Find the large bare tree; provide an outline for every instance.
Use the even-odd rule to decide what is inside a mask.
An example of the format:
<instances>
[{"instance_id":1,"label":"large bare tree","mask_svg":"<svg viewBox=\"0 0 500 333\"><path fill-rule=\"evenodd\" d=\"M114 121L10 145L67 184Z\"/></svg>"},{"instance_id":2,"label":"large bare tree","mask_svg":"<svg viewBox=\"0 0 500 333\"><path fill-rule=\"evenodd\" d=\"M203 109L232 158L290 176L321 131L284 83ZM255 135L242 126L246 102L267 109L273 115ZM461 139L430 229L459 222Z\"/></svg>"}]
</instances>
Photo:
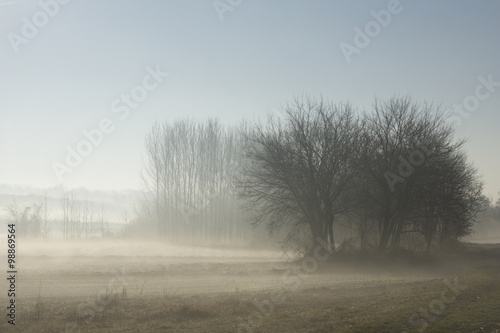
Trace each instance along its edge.
<instances>
[{"instance_id":1,"label":"large bare tree","mask_svg":"<svg viewBox=\"0 0 500 333\"><path fill-rule=\"evenodd\" d=\"M334 249L334 241L333 226L336 216L351 209L351 183L356 171L357 161L361 140L360 122L349 104L332 104L321 99L297 98L283 109L282 117L277 118L271 116L266 124L257 124L250 134L245 150L248 163L243 170L243 177L239 180L240 193L247 203L246 207L252 211L255 225L265 223L271 232L284 228L287 232L285 243L292 242L306 230L314 240L324 242Z\"/></svg>"},{"instance_id":2,"label":"large bare tree","mask_svg":"<svg viewBox=\"0 0 500 333\"><path fill-rule=\"evenodd\" d=\"M363 191L371 202L371 212L378 222L379 232L379 251L399 248L402 234L416 230L425 236L429 248L432 237L436 234L439 223L443 221L443 213L449 218L459 212L455 209L451 214L452 205L470 206L471 212L476 210L477 195L481 190L481 185L475 178L475 171L466 165L464 155L459 152L465 141L456 141L454 137L454 128L446 123L444 114L439 107L428 103L415 103L408 97L394 97L383 102L376 101L372 113L366 115L365 141L362 159L362 175L369 183ZM470 223L471 216L461 215L465 224ZM469 193L465 195L460 189Z\"/></svg>"}]
</instances>

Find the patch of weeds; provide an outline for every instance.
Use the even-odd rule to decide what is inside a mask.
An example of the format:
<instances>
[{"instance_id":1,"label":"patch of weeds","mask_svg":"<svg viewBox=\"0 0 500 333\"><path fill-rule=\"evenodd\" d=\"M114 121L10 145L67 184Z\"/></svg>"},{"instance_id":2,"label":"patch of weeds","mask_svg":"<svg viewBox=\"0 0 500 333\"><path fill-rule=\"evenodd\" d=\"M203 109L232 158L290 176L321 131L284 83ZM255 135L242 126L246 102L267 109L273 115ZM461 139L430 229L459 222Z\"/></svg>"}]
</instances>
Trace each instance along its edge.
<instances>
[{"instance_id":1,"label":"patch of weeds","mask_svg":"<svg viewBox=\"0 0 500 333\"><path fill-rule=\"evenodd\" d=\"M208 318L213 316L213 313L202 308L191 305L183 304L180 308L175 311L175 313L179 319L183 319L192 320Z\"/></svg>"},{"instance_id":2,"label":"patch of weeds","mask_svg":"<svg viewBox=\"0 0 500 333\"><path fill-rule=\"evenodd\" d=\"M35 304L35 317L36 319L40 319L42 316L43 309L44 307L41 295L41 293L43 286L43 284L40 280L39 284L39 288L38 293L37 300Z\"/></svg>"},{"instance_id":3,"label":"patch of weeds","mask_svg":"<svg viewBox=\"0 0 500 333\"><path fill-rule=\"evenodd\" d=\"M140 295L138 296L142 297L143 295L144 287L147 282L147 280L144 280L141 286L140 291Z\"/></svg>"},{"instance_id":4,"label":"patch of weeds","mask_svg":"<svg viewBox=\"0 0 500 333\"><path fill-rule=\"evenodd\" d=\"M241 300L241 294L240 290L238 286L235 286L235 290L233 294L230 297L230 302L234 305L236 306L240 304Z\"/></svg>"},{"instance_id":5,"label":"patch of weeds","mask_svg":"<svg viewBox=\"0 0 500 333\"><path fill-rule=\"evenodd\" d=\"M174 298L176 298L177 290L178 289L172 290L174 291L168 289L167 287L166 287L162 289L162 292L164 300L176 299Z\"/></svg>"}]
</instances>

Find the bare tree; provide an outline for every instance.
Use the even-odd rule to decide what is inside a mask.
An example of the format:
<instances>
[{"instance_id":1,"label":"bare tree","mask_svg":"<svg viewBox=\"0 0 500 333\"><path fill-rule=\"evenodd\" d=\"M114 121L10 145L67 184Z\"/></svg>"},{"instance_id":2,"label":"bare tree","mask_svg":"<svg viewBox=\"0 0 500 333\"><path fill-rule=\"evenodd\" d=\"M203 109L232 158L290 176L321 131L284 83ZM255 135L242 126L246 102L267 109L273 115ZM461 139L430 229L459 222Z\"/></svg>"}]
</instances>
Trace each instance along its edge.
<instances>
[{"instance_id":1,"label":"bare tree","mask_svg":"<svg viewBox=\"0 0 500 333\"><path fill-rule=\"evenodd\" d=\"M379 231L379 251L385 251L389 245L393 249L399 247L401 236L408 225L408 218L411 213L415 203L413 199L414 193L419 184L426 174L424 166L434 159L444 154L448 154L461 146L462 142L454 143L453 138L453 129L446 125L444 116L438 107L427 103L419 104L414 102L408 97L394 97L384 102L375 101L373 113L366 115L365 141L362 157L362 169L368 183L366 194L371 202L372 213L377 216Z\"/></svg>"},{"instance_id":2,"label":"bare tree","mask_svg":"<svg viewBox=\"0 0 500 333\"><path fill-rule=\"evenodd\" d=\"M155 123L146 137L146 156L145 167L142 175L146 205L142 205L140 213L147 217L154 213L150 220L154 221L156 234L162 238L174 241L181 239L196 242L220 243L233 241L244 232L244 226L238 213L238 206L233 180L234 176L239 170L233 166L242 160L241 147L242 135L238 128L232 128L221 125L218 120L210 119L204 122L197 122L190 120L182 120L171 123ZM141 221L146 219L139 217Z\"/></svg>"},{"instance_id":3,"label":"bare tree","mask_svg":"<svg viewBox=\"0 0 500 333\"><path fill-rule=\"evenodd\" d=\"M306 226L312 238L327 243L334 250L333 224L336 216L352 209L352 192L349 188L357 169L357 152L361 145L360 123L349 103L336 105L321 100L315 101L309 98L302 99L296 98L292 104L285 107L283 119L270 117L266 125L256 125L249 138L249 143L245 149L249 164L243 169L244 176L239 183L242 197L246 200L248 210L256 212L254 225L265 223L271 232L284 228L288 233L284 243L293 242L296 237L300 236Z\"/></svg>"},{"instance_id":4,"label":"bare tree","mask_svg":"<svg viewBox=\"0 0 500 333\"><path fill-rule=\"evenodd\" d=\"M19 236L26 237L39 237L41 233L41 212L42 206L38 204L33 204L25 207L19 206L15 201L8 206L7 207L7 212L17 227L17 231Z\"/></svg>"},{"instance_id":5,"label":"bare tree","mask_svg":"<svg viewBox=\"0 0 500 333\"><path fill-rule=\"evenodd\" d=\"M85 238L87 239L92 236L93 211L93 206L92 204L87 197L83 202L82 204L81 217L82 226L85 231ZM90 228L90 233L89 230L89 226Z\"/></svg>"},{"instance_id":6,"label":"bare tree","mask_svg":"<svg viewBox=\"0 0 500 333\"><path fill-rule=\"evenodd\" d=\"M106 218L106 212L104 204L104 202L101 203L98 219L99 226L101 233L101 238L105 238L103 237L109 232L107 219Z\"/></svg>"},{"instance_id":7,"label":"bare tree","mask_svg":"<svg viewBox=\"0 0 500 333\"><path fill-rule=\"evenodd\" d=\"M69 194L67 191L63 191L60 201L62 217L61 218L61 228L63 235L63 239L67 239L69 234L70 212L70 201Z\"/></svg>"},{"instance_id":8,"label":"bare tree","mask_svg":"<svg viewBox=\"0 0 500 333\"><path fill-rule=\"evenodd\" d=\"M46 192L40 204L41 208L41 213L40 211L42 224L41 227L41 234L43 238L48 238L48 236L51 230L51 227L49 222L50 212L48 205L48 197Z\"/></svg>"}]
</instances>

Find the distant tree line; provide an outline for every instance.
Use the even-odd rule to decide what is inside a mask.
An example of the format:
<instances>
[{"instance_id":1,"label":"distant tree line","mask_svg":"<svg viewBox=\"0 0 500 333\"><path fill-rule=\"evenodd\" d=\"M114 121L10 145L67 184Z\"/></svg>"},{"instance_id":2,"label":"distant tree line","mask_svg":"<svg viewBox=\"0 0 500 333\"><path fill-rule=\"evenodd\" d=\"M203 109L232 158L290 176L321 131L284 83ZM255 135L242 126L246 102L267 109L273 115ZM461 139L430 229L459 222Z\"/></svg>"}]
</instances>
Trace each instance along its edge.
<instances>
[{"instance_id":1,"label":"distant tree line","mask_svg":"<svg viewBox=\"0 0 500 333\"><path fill-rule=\"evenodd\" d=\"M481 240L486 240L490 242L498 242L500 239L500 197L494 205L489 199L487 202L487 208L481 212L479 218L479 222L474 227L474 238ZM498 194L500 195L500 191Z\"/></svg>"},{"instance_id":2,"label":"distant tree line","mask_svg":"<svg viewBox=\"0 0 500 333\"><path fill-rule=\"evenodd\" d=\"M87 239L95 237L103 237L109 232L108 225L105 215L104 204L97 208L93 205L95 204L87 198L83 199L78 199L73 191L64 191L60 200L61 212L62 212L59 223L64 239L82 238Z\"/></svg>"},{"instance_id":3,"label":"distant tree line","mask_svg":"<svg viewBox=\"0 0 500 333\"><path fill-rule=\"evenodd\" d=\"M78 198L74 191L63 191L59 201L58 213L54 213L54 207L49 207L49 197L45 194L42 199L37 202L27 205L21 205L14 201L7 206L6 210L11 222L16 223L17 232L21 237L34 238L50 238L50 235L58 231L61 233L63 239L87 239L109 235L109 230L103 203L99 208L95 207L94 203L87 198L83 199Z\"/></svg>"},{"instance_id":4,"label":"distant tree line","mask_svg":"<svg viewBox=\"0 0 500 333\"><path fill-rule=\"evenodd\" d=\"M6 207L6 211L10 218L10 222L14 222L16 225L16 229L17 235L35 238L47 238L52 228L52 227L49 221L49 212L46 196L44 199L38 203L25 206L21 206L14 202Z\"/></svg>"}]
</instances>

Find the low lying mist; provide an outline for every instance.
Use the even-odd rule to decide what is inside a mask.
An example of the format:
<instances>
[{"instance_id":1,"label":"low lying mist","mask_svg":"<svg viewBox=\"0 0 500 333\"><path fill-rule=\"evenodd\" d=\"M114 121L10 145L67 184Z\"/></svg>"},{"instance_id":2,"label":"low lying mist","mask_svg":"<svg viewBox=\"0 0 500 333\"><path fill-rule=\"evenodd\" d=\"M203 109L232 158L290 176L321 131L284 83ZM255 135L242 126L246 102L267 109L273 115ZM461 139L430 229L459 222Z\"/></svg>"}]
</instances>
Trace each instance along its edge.
<instances>
[{"instance_id":1,"label":"low lying mist","mask_svg":"<svg viewBox=\"0 0 500 333\"><path fill-rule=\"evenodd\" d=\"M210 257L217 258L256 258L283 259L283 251L247 248L225 247L221 248L201 246L184 246L152 241L147 242L135 240L128 241L124 240L109 240L87 241L80 240L68 241L61 240L55 241L29 240L31 241L24 241L19 244L18 250L21 256L36 256L59 257L85 256L94 257L118 256L127 257L202 257L206 258Z\"/></svg>"}]
</instances>

